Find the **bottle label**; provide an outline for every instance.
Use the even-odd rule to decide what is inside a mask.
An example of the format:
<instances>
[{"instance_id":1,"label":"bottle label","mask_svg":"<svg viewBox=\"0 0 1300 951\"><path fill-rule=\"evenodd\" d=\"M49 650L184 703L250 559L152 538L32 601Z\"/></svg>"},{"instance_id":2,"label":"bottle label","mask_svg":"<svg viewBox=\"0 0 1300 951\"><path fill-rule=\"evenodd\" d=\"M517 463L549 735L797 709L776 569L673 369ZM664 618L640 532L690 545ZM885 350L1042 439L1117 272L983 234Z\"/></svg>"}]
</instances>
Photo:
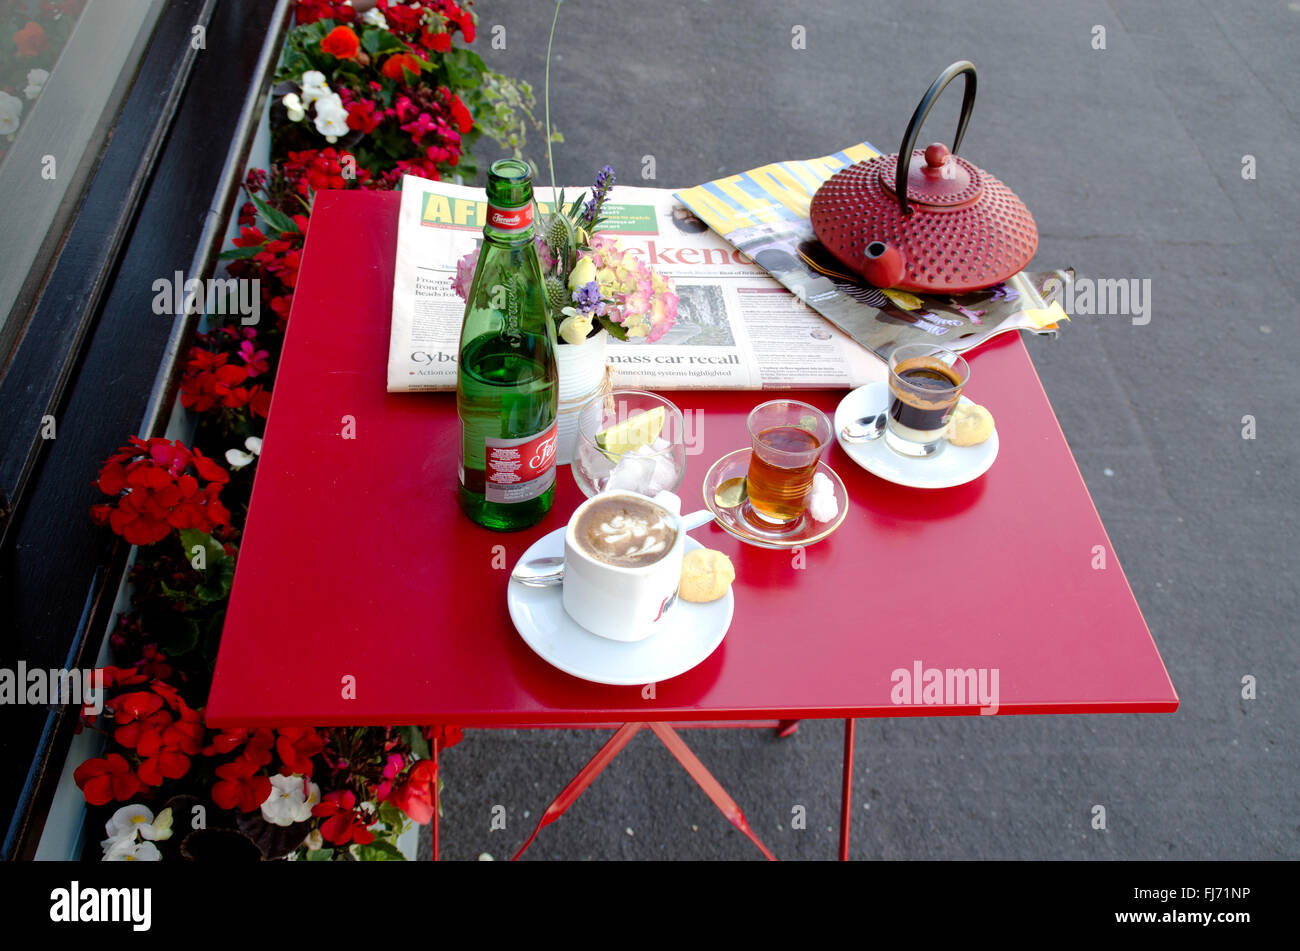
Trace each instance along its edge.
<instances>
[{"instance_id":1,"label":"bottle label","mask_svg":"<svg viewBox=\"0 0 1300 951\"><path fill-rule=\"evenodd\" d=\"M509 232L516 232L531 227L533 223L533 205L530 204L517 208L502 208L489 204L487 217L488 225L497 230Z\"/></svg>"},{"instance_id":2,"label":"bottle label","mask_svg":"<svg viewBox=\"0 0 1300 951\"><path fill-rule=\"evenodd\" d=\"M555 482L555 462L558 434L556 421L544 432L531 436L507 439L489 437L485 439L486 472L485 497L488 502L508 504L529 501L543 494Z\"/></svg>"}]
</instances>

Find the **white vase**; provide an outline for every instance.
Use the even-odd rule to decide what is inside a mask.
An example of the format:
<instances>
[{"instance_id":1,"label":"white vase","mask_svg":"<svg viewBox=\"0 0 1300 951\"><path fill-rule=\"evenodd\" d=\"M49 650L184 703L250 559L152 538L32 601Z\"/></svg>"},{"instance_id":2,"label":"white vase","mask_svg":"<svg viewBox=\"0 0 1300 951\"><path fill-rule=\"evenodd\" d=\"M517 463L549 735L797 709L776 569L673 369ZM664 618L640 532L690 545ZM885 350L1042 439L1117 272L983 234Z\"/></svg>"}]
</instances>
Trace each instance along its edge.
<instances>
[{"instance_id":1,"label":"white vase","mask_svg":"<svg viewBox=\"0 0 1300 951\"><path fill-rule=\"evenodd\" d=\"M608 333L602 329L599 333L577 345L561 343L555 348L558 370L558 425L557 464L568 464L573 460L581 407L608 386L606 371L606 348Z\"/></svg>"}]
</instances>

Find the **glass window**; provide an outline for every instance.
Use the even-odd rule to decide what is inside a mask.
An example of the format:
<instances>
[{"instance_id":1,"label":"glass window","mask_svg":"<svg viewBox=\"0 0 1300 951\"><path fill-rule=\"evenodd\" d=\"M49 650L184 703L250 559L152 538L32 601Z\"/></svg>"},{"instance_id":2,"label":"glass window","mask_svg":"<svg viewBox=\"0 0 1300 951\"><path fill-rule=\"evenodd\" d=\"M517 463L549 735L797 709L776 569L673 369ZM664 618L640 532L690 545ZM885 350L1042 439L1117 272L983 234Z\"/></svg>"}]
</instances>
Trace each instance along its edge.
<instances>
[{"instance_id":1,"label":"glass window","mask_svg":"<svg viewBox=\"0 0 1300 951\"><path fill-rule=\"evenodd\" d=\"M0 0L0 202L6 226L0 229L0 367L7 365L58 245L121 102L129 87L165 0Z\"/></svg>"}]
</instances>

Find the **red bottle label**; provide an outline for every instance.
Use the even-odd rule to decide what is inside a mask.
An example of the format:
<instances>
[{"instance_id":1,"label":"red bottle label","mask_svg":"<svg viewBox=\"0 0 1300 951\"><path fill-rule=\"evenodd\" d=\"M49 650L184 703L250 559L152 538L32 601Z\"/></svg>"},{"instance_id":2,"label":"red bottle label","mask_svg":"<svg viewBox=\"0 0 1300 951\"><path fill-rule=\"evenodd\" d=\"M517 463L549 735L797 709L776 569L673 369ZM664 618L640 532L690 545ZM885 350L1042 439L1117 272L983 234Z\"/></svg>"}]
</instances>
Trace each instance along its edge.
<instances>
[{"instance_id":1,"label":"red bottle label","mask_svg":"<svg viewBox=\"0 0 1300 951\"><path fill-rule=\"evenodd\" d=\"M533 225L533 207L531 203L522 207L509 209L489 205L487 219L490 226L498 230L511 232L520 231Z\"/></svg>"},{"instance_id":2,"label":"red bottle label","mask_svg":"<svg viewBox=\"0 0 1300 951\"><path fill-rule=\"evenodd\" d=\"M546 431L535 435L510 439L489 437L485 439L486 476L485 495L487 501L506 504L529 501L543 494L555 482L555 462L557 443L557 425L554 421Z\"/></svg>"}]
</instances>

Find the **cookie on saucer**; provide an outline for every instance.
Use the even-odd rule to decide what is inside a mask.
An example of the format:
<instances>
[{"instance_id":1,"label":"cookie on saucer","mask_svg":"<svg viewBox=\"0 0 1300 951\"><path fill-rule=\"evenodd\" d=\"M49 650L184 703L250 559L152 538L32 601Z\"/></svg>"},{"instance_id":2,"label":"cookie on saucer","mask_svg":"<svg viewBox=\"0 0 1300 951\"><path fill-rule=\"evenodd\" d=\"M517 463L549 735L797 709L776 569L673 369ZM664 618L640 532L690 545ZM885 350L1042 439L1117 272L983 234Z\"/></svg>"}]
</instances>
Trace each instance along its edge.
<instances>
[{"instance_id":1,"label":"cookie on saucer","mask_svg":"<svg viewBox=\"0 0 1300 951\"><path fill-rule=\"evenodd\" d=\"M953 413L947 438L955 446L973 446L985 442L994 432L994 421L991 413L984 407L977 404L958 404Z\"/></svg>"},{"instance_id":2,"label":"cookie on saucer","mask_svg":"<svg viewBox=\"0 0 1300 951\"><path fill-rule=\"evenodd\" d=\"M684 600L698 603L715 601L725 595L735 577L734 567L726 555L718 551L704 548L688 552L683 559L679 593Z\"/></svg>"}]
</instances>

